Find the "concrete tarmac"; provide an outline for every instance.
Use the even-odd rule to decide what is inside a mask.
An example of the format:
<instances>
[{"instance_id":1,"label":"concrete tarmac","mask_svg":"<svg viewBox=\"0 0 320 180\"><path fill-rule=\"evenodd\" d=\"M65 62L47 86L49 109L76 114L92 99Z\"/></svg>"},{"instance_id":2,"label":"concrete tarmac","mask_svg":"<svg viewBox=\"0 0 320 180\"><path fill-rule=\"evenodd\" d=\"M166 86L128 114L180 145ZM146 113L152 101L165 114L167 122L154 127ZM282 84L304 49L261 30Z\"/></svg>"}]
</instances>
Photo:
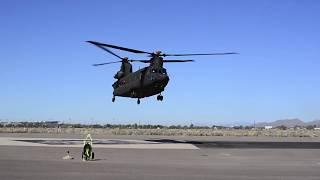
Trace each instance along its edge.
<instances>
[{"instance_id":1,"label":"concrete tarmac","mask_svg":"<svg viewBox=\"0 0 320 180\"><path fill-rule=\"evenodd\" d=\"M192 180L196 179L247 180L257 179L262 180L320 180L320 151L318 139L314 139L307 142L301 139L279 140L275 140L271 139L258 141L253 139L240 138L222 139L210 138L202 139L198 137L182 137L176 138L162 137L160 138L152 138L153 142L180 144L190 143L199 148L191 149L169 149L115 148L94 148L96 160L85 162L81 160L81 153L82 149L80 147L64 146L60 147L52 146L34 146L0 145L0 177L4 180L68 180L72 179L83 180L95 179L99 180L114 179L126 179L133 180L149 179L156 180L169 179L176 180L181 179ZM66 151L70 151L70 155L74 157L74 160L63 160L62 157L66 155ZM136 139L149 141L151 137L138 137ZM291 142L287 148L285 144ZM262 147L259 143L263 143Z\"/></svg>"}]
</instances>

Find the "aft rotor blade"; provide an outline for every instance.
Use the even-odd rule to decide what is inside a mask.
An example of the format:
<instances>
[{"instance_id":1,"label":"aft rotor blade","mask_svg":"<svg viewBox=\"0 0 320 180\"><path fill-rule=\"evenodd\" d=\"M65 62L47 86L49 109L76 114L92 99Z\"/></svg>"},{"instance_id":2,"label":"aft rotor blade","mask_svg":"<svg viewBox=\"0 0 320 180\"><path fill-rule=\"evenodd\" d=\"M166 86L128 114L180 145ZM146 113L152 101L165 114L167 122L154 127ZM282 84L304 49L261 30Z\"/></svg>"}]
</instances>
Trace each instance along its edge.
<instances>
[{"instance_id":1,"label":"aft rotor blade","mask_svg":"<svg viewBox=\"0 0 320 180\"><path fill-rule=\"evenodd\" d=\"M163 62L167 63L168 62L194 62L194 60L163 60Z\"/></svg>"},{"instance_id":2,"label":"aft rotor blade","mask_svg":"<svg viewBox=\"0 0 320 180\"><path fill-rule=\"evenodd\" d=\"M128 60L131 62L136 62L149 63L152 61L148 60Z\"/></svg>"},{"instance_id":3,"label":"aft rotor blade","mask_svg":"<svg viewBox=\"0 0 320 180\"><path fill-rule=\"evenodd\" d=\"M100 45L100 44L95 43L91 41L87 41L87 42L92 44L102 49L115 56L119 58L120 59L124 59L110 50L106 48L105 47Z\"/></svg>"},{"instance_id":4,"label":"aft rotor blade","mask_svg":"<svg viewBox=\"0 0 320 180\"><path fill-rule=\"evenodd\" d=\"M151 53L139 50L127 48L119 46L112 45L108 44L101 43L93 41L86 41L93 44L94 44L98 46L103 46L112 48L121 50L130 52L135 53L140 53L149 54L153 54Z\"/></svg>"},{"instance_id":5,"label":"aft rotor blade","mask_svg":"<svg viewBox=\"0 0 320 180\"><path fill-rule=\"evenodd\" d=\"M194 56L209 55L226 55L239 54L235 52L228 52L226 53L212 53L198 54L164 54L161 56Z\"/></svg>"},{"instance_id":6,"label":"aft rotor blade","mask_svg":"<svg viewBox=\"0 0 320 180\"><path fill-rule=\"evenodd\" d=\"M93 64L93 66L98 66L110 64L123 62L121 61L115 61L113 62L101 63L97 64Z\"/></svg>"}]
</instances>

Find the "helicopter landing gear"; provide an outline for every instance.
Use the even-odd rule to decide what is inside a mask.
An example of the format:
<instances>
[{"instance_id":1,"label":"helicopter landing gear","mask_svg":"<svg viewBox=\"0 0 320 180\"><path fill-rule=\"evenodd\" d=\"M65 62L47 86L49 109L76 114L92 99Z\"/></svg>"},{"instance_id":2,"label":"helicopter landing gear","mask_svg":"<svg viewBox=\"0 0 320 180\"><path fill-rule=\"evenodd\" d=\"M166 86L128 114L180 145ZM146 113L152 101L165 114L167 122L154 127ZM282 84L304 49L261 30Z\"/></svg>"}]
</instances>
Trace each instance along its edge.
<instances>
[{"instance_id":1,"label":"helicopter landing gear","mask_svg":"<svg viewBox=\"0 0 320 180\"><path fill-rule=\"evenodd\" d=\"M115 102L115 96L112 97L112 102Z\"/></svg>"},{"instance_id":2,"label":"helicopter landing gear","mask_svg":"<svg viewBox=\"0 0 320 180\"><path fill-rule=\"evenodd\" d=\"M137 104L140 104L140 99L138 97Z\"/></svg>"},{"instance_id":3,"label":"helicopter landing gear","mask_svg":"<svg viewBox=\"0 0 320 180\"><path fill-rule=\"evenodd\" d=\"M161 94L157 96L157 100L159 101L163 101L163 96Z\"/></svg>"}]
</instances>

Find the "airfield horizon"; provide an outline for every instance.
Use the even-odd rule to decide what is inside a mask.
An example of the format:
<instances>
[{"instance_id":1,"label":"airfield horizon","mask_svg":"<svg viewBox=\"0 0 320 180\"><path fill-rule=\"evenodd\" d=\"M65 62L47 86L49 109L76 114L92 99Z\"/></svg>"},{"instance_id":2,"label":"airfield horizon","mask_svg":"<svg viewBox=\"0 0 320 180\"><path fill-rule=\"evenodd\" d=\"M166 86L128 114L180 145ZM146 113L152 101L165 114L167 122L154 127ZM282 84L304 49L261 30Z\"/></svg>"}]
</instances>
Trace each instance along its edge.
<instances>
[{"instance_id":1,"label":"airfield horizon","mask_svg":"<svg viewBox=\"0 0 320 180\"><path fill-rule=\"evenodd\" d=\"M186 137L233 137L278 137L315 138L320 137L320 130L315 129L311 130L305 129L287 129L283 130L279 129L211 129L169 129L165 128L161 129L158 128L154 129L140 129L118 128L42 128L10 127L11 128L2 127L0 130L0 136L3 136L5 134L29 134L49 136L55 135L60 136L70 135L73 136L83 136L89 133L95 136L99 136L103 137L110 136L148 136L152 137L161 136L173 137L177 136Z\"/></svg>"}]
</instances>

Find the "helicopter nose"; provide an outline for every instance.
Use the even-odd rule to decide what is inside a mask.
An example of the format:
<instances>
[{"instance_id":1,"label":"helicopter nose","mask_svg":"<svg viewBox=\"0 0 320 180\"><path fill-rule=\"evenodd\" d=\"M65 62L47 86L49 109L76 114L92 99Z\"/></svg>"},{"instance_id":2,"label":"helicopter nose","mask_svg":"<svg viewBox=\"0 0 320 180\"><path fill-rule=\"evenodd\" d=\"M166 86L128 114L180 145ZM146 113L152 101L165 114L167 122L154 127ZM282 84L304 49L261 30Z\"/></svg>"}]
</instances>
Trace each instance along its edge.
<instances>
[{"instance_id":1,"label":"helicopter nose","mask_svg":"<svg viewBox=\"0 0 320 180\"><path fill-rule=\"evenodd\" d=\"M167 85L169 81L169 77L166 75L162 74L158 76L157 77L155 83L154 81L154 86L157 87L163 88Z\"/></svg>"},{"instance_id":2,"label":"helicopter nose","mask_svg":"<svg viewBox=\"0 0 320 180\"><path fill-rule=\"evenodd\" d=\"M168 83L169 79L169 77L167 75L163 74L159 76L161 77L159 78L162 83Z\"/></svg>"}]
</instances>

